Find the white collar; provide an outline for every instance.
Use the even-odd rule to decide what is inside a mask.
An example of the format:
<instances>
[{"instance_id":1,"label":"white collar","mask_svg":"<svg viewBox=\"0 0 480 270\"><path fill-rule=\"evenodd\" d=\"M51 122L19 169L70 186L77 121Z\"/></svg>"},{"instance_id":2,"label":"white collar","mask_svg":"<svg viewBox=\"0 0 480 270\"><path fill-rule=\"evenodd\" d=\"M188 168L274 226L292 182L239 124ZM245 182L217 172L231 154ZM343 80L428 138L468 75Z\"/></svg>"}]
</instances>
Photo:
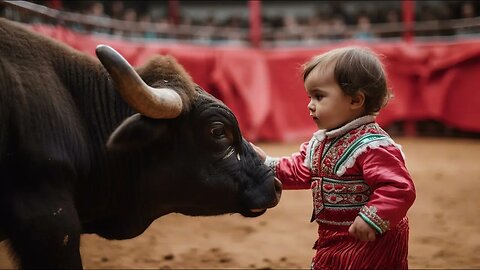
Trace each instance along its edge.
<instances>
[{"instance_id":1,"label":"white collar","mask_svg":"<svg viewBox=\"0 0 480 270\"><path fill-rule=\"evenodd\" d=\"M375 116L371 115L367 115L355 119L348 123L336 129L330 130L328 131L324 129L316 131L313 135L318 141L323 141L325 137L330 138L334 138L345 134L353 129L357 128L362 125L376 121L375 120Z\"/></svg>"}]
</instances>

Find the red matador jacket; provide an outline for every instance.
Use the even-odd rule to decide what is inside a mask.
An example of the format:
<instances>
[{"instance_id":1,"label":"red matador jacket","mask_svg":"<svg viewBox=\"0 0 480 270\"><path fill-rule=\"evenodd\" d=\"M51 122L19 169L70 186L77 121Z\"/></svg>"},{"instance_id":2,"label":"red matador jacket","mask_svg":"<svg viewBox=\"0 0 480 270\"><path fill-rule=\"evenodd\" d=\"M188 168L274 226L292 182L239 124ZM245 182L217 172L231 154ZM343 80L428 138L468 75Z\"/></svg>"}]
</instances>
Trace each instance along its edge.
<instances>
[{"instance_id":1,"label":"red matador jacket","mask_svg":"<svg viewBox=\"0 0 480 270\"><path fill-rule=\"evenodd\" d=\"M413 182L405 166L403 153L400 146L393 141L386 132L381 129L375 121L374 116L364 116L353 121L340 128L329 131L320 130L316 132L310 141L302 144L299 151L290 157L275 158L267 157L266 163L273 168L277 176L283 184L283 189L311 189L313 196L313 209L312 220L318 221L320 237L325 237L321 230L333 231L348 236L348 229L358 215L377 231L377 237L399 226L405 228L408 242L408 224L406 220L406 213L413 203L415 198L415 190ZM347 267L348 265L337 264L338 267ZM399 265L399 268L405 268L409 266ZM382 266L395 266L390 263ZM406 264L406 249L404 255ZM354 241L353 237L348 241ZM358 264L359 269L363 266Z\"/></svg>"}]
</instances>

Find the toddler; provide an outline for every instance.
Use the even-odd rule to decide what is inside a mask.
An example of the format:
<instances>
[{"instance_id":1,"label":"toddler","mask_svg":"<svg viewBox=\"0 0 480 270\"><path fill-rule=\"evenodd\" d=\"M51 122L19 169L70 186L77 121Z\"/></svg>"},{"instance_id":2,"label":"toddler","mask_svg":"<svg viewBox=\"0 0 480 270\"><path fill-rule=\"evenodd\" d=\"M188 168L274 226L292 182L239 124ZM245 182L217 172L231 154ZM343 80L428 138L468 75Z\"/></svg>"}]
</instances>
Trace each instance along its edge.
<instances>
[{"instance_id":1,"label":"toddler","mask_svg":"<svg viewBox=\"0 0 480 270\"><path fill-rule=\"evenodd\" d=\"M302 144L299 151L291 156L278 158L268 157L259 147L252 145L257 152L274 171L282 183L284 189L311 189L313 196L313 207L312 220L318 223L318 239L314 246L316 253L312 261L312 269L407 269L408 241L409 226L406 214L415 199L415 190L413 182L404 162L404 156L399 145L375 122L375 116L387 102L389 96L384 69L380 61L374 53L367 48L347 47L333 50L314 57L304 65L303 74L304 86L310 101L308 105L309 114L319 129L308 142Z\"/></svg>"}]
</instances>

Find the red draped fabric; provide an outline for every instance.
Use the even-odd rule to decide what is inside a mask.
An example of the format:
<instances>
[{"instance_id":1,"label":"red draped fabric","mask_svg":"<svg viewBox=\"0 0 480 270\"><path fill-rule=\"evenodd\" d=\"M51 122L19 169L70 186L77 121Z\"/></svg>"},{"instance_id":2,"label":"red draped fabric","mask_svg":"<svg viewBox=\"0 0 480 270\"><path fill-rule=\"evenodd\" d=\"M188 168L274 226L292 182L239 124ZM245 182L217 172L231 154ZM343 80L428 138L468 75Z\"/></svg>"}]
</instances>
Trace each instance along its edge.
<instances>
[{"instance_id":1,"label":"red draped fabric","mask_svg":"<svg viewBox=\"0 0 480 270\"><path fill-rule=\"evenodd\" d=\"M97 44L107 44L115 48L134 66L140 65L155 54L171 54L183 65L197 83L206 90L225 102L236 114L245 137L250 140L298 141L310 138L316 127L308 117L307 100L301 77L301 65L311 57L335 47L351 45L367 46L380 55L387 71L389 84L395 96L378 117L378 122L384 126L399 120L411 120L434 119L464 131L480 132L480 94L477 89L477 80L480 76L480 40L472 40L452 42L424 43L375 43L347 42L307 49L298 48L278 49L267 49L224 47L211 47L191 45L165 44L159 41L141 42L133 42L101 36L80 34L61 27L34 25L33 30L51 37L88 54L93 55Z\"/></svg>"}]
</instances>

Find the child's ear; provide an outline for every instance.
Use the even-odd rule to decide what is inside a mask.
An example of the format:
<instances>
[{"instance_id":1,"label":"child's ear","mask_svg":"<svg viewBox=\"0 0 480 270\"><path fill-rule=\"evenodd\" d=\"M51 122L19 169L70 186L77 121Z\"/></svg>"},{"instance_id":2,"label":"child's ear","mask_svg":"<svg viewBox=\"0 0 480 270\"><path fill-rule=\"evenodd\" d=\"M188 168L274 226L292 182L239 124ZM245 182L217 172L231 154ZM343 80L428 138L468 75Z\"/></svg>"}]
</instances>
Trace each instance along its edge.
<instances>
[{"instance_id":1,"label":"child's ear","mask_svg":"<svg viewBox=\"0 0 480 270\"><path fill-rule=\"evenodd\" d=\"M352 96L351 103L351 108L354 109L359 109L363 107L365 103L365 95L362 91L358 91L355 95Z\"/></svg>"}]
</instances>

